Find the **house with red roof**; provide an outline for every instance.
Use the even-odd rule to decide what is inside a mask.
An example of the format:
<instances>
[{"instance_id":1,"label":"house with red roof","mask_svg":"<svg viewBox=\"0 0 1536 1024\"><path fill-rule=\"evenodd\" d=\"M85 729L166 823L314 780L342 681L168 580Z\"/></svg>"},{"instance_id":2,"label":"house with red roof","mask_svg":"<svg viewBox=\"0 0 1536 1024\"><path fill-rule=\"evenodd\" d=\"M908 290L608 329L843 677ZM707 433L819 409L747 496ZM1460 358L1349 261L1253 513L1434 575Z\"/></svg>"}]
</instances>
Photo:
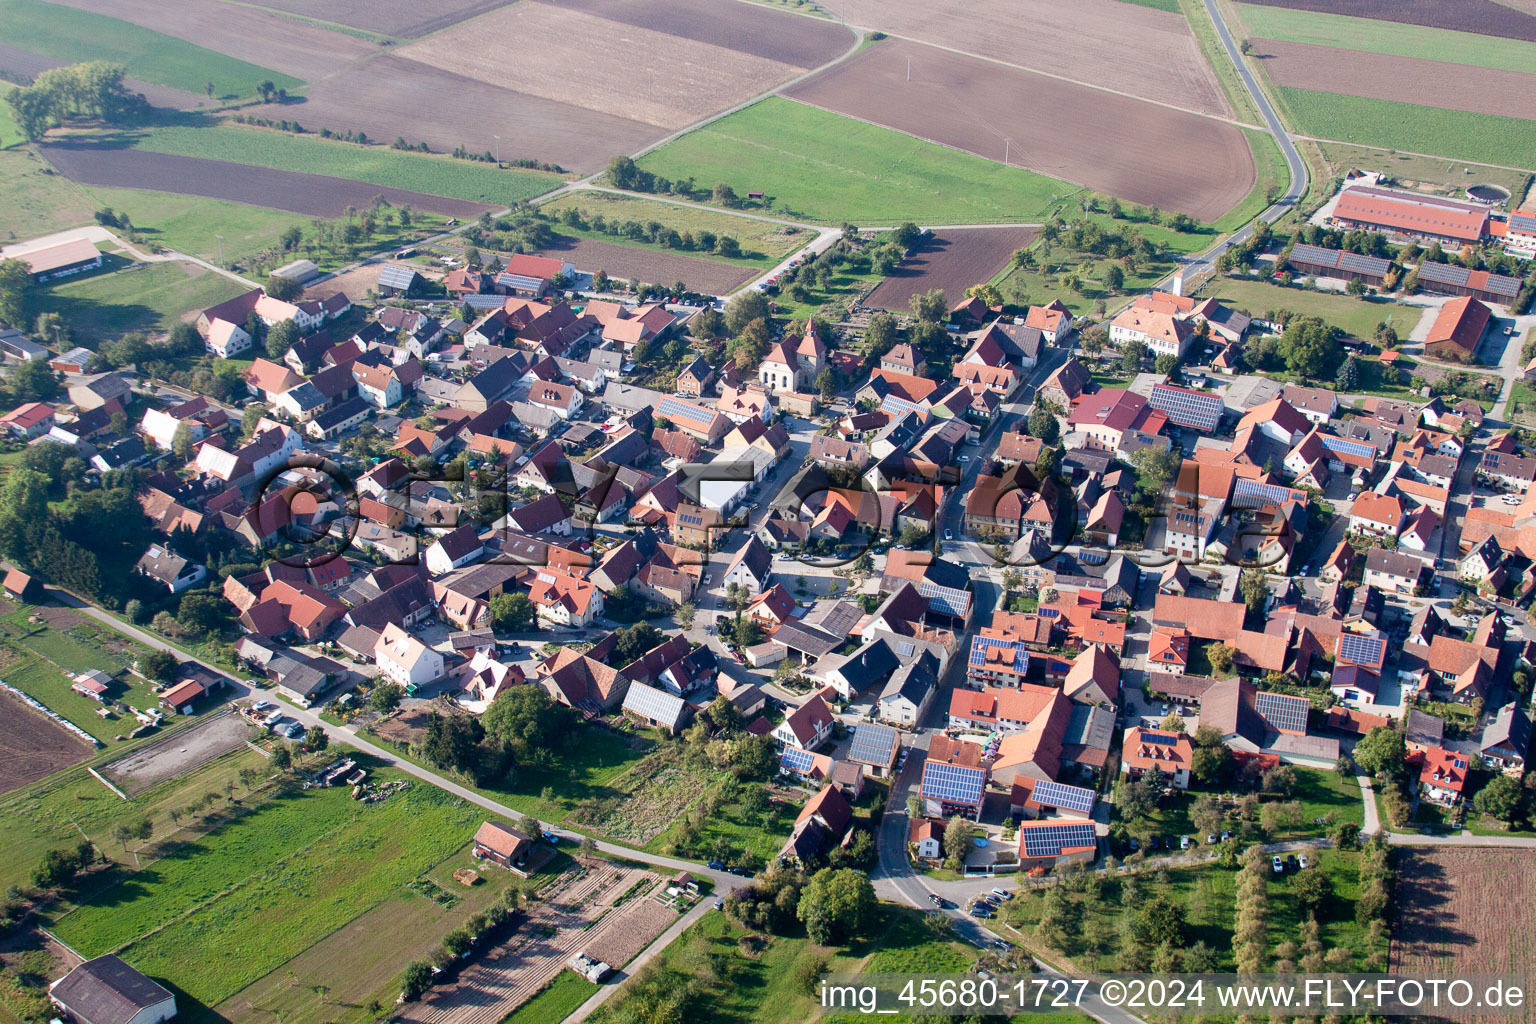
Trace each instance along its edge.
<instances>
[{"instance_id":1,"label":"house with red roof","mask_svg":"<svg viewBox=\"0 0 1536 1024\"><path fill-rule=\"evenodd\" d=\"M1467 755L1435 746L1412 752L1406 762L1417 771L1417 787L1422 798L1441 805L1452 806L1461 802L1468 772Z\"/></svg>"},{"instance_id":2,"label":"house with red roof","mask_svg":"<svg viewBox=\"0 0 1536 1024\"><path fill-rule=\"evenodd\" d=\"M0 424L15 438L22 440L29 440L47 433L55 424L55 409L43 402L29 402L17 407L0 418Z\"/></svg>"}]
</instances>

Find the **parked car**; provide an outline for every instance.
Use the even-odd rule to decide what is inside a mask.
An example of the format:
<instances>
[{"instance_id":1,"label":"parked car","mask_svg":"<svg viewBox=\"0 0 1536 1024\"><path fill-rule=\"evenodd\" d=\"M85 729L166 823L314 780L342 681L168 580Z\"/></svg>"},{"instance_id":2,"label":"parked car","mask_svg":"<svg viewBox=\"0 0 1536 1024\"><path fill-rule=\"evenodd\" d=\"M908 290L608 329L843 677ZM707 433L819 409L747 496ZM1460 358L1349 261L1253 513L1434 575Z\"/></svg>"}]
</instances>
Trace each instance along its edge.
<instances>
[{"instance_id":1,"label":"parked car","mask_svg":"<svg viewBox=\"0 0 1536 1024\"><path fill-rule=\"evenodd\" d=\"M263 726L270 728L274 726L281 721L284 716L282 710L278 709L273 711L265 717L262 721Z\"/></svg>"},{"instance_id":2,"label":"parked car","mask_svg":"<svg viewBox=\"0 0 1536 1024\"><path fill-rule=\"evenodd\" d=\"M1305 870L1310 866L1309 861L1307 856L1303 854L1299 858L1299 868Z\"/></svg>"},{"instance_id":3,"label":"parked car","mask_svg":"<svg viewBox=\"0 0 1536 1024\"><path fill-rule=\"evenodd\" d=\"M947 529L944 532L944 539L948 541L953 540L952 531Z\"/></svg>"},{"instance_id":4,"label":"parked car","mask_svg":"<svg viewBox=\"0 0 1536 1024\"><path fill-rule=\"evenodd\" d=\"M543 840L552 845L558 845L560 840L558 835L549 831L543 831L542 836Z\"/></svg>"},{"instance_id":5,"label":"parked car","mask_svg":"<svg viewBox=\"0 0 1536 1024\"><path fill-rule=\"evenodd\" d=\"M721 871L725 869L725 865L723 862L716 860L712 860L706 863L706 867L711 870Z\"/></svg>"},{"instance_id":6,"label":"parked car","mask_svg":"<svg viewBox=\"0 0 1536 1024\"><path fill-rule=\"evenodd\" d=\"M1014 897L1011 893L1001 888L994 888L991 892L1003 900L1010 900Z\"/></svg>"},{"instance_id":7,"label":"parked car","mask_svg":"<svg viewBox=\"0 0 1536 1024\"><path fill-rule=\"evenodd\" d=\"M1272 869L1275 874L1283 873L1284 869L1282 859L1278 854L1272 857Z\"/></svg>"},{"instance_id":8,"label":"parked car","mask_svg":"<svg viewBox=\"0 0 1536 1024\"><path fill-rule=\"evenodd\" d=\"M1188 850L1191 845L1191 836L1185 835L1180 838L1180 848L1183 850Z\"/></svg>"},{"instance_id":9,"label":"parked car","mask_svg":"<svg viewBox=\"0 0 1536 1024\"><path fill-rule=\"evenodd\" d=\"M991 910L984 905L978 905L971 910L971 916L982 919L991 919L993 916Z\"/></svg>"},{"instance_id":10,"label":"parked car","mask_svg":"<svg viewBox=\"0 0 1536 1024\"><path fill-rule=\"evenodd\" d=\"M942 899L936 894L929 893L928 898L929 902L936 906L942 906Z\"/></svg>"},{"instance_id":11,"label":"parked car","mask_svg":"<svg viewBox=\"0 0 1536 1024\"><path fill-rule=\"evenodd\" d=\"M1214 833L1208 835L1206 840L1208 845L1215 844L1219 841L1218 835Z\"/></svg>"},{"instance_id":12,"label":"parked car","mask_svg":"<svg viewBox=\"0 0 1536 1024\"><path fill-rule=\"evenodd\" d=\"M250 708L251 713L259 713L266 712L275 707L273 702L263 699L255 702Z\"/></svg>"},{"instance_id":13,"label":"parked car","mask_svg":"<svg viewBox=\"0 0 1536 1024\"><path fill-rule=\"evenodd\" d=\"M1000 938L992 940L992 946L997 950L1005 952L1012 949L1012 944L1005 940Z\"/></svg>"}]
</instances>

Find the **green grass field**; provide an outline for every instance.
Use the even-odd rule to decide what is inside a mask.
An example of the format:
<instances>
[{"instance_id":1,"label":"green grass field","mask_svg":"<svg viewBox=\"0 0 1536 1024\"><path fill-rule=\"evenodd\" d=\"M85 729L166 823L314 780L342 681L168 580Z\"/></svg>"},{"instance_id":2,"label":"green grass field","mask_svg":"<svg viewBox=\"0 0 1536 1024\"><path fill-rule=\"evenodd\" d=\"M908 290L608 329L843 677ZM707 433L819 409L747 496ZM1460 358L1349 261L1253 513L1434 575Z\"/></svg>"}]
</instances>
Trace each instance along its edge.
<instances>
[{"instance_id":1,"label":"green grass field","mask_svg":"<svg viewBox=\"0 0 1536 1024\"><path fill-rule=\"evenodd\" d=\"M73 691L66 674L95 668L117 677L118 688L108 696L137 708L153 707L156 700L148 685L126 671L139 648L115 634L108 634L87 622L66 630L26 623L27 609L18 609L0 618L0 634L5 664L0 670L0 678L40 701L109 747L118 736L125 736L139 725L136 719L116 714L106 719L97 714L102 705Z\"/></svg>"},{"instance_id":2,"label":"green grass field","mask_svg":"<svg viewBox=\"0 0 1536 1024\"><path fill-rule=\"evenodd\" d=\"M1275 89L1292 115L1292 126L1300 132L1326 139L1376 146L1527 169L1536 168L1536 136L1528 120L1286 87Z\"/></svg>"},{"instance_id":3,"label":"green grass field","mask_svg":"<svg viewBox=\"0 0 1536 1024\"><path fill-rule=\"evenodd\" d=\"M1289 183L1289 170L1279 147L1268 133L1249 129L1243 129L1255 161L1257 176L1255 187L1245 199L1212 225L1216 232L1223 234L1233 231L1250 221L1269 205L1268 196L1272 190L1276 196L1283 194Z\"/></svg>"},{"instance_id":4,"label":"green grass field","mask_svg":"<svg viewBox=\"0 0 1536 1024\"><path fill-rule=\"evenodd\" d=\"M1202 295L1216 297L1232 306L1262 317L1269 311L1285 309L1305 315L1315 315L1357 337L1370 338L1378 324L1390 317L1400 336L1406 338L1424 312L1421 308L1400 305L1387 300L1371 301L1339 293L1289 288L1260 279L1228 278L1217 276L1202 289Z\"/></svg>"},{"instance_id":5,"label":"green grass field","mask_svg":"<svg viewBox=\"0 0 1536 1024\"><path fill-rule=\"evenodd\" d=\"M575 974L562 971L544 988L505 1019L501 1024L558 1024L579 1007L598 990L598 986Z\"/></svg>"},{"instance_id":6,"label":"green grass field","mask_svg":"<svg viewBox=\"0 0 1536 1024\"><path fill-rule=\"evenodd\" d=\"M1121 0L1124 2L1177 14L1182 13L1177 0Z\"/></svg>"},{"instance_id":7,"label":"green grass field","mask_svg":"<svg viewBox=\"0 0 1536 1024\"><path fill-rule=\"evenodd\" d=\"M1060 201L1079 192L1078 186L926 142L886 129L775 96L683 136L637 161L644 170L674 179L692 176L701 184L725 181L741 195L759 189L772 197L775 211L787 209L793 216L826 223L889 224L909 220L925 223L976 223L1041 220Z\"/></svg>"},{"instance_id":8,"label":"green grass field","mask_svg":"<svg viewBox=\"0 0 1536 1024\"><path fill-rule=\"evenodd\" d=\"M185 313L221 302L249 290L238 282L193 264L169 262L131 265L116 271L56 284L39 293L38 306L43 311L60 313L78 339L91 347L131 331L167 332Z\"/></svg>"},{"instance_id":9,"label":"green grass field","mask_svg":"<svg viewBox=\"0 0 1536 1024\"><path fill-rule=\"evenodd\" d=\"M1417 191L1445 192L1457 198L1465 198L1465 187L1484 182L1502 186L1510 192L1515 206L1519 204L1529 176L1526 172L1473 164L1463 161L1412 155L1381 148L1323 142L1319 147L1332 169L1332 176L1341 177L1350 168L1383 172L1397 181L1409 184Z\"/></svg>"},{"instance_id":10,"label":"green grass field","mask_svg":"<svg viewBox=\"0 0 1536 1024\"><path fill-rule=\"evenodd\" d=\"M0 151L0 241L8 242L29 239L89 222L94 205L89 195L60 175L53 173L46 163L20 146Z\"/></svg>"},{"instance_id":11,"label":"green grass field","mask_svg":"<svg viewBox=\"0 0 1536 1024\"><path fill-rule=\"evenodd\" d=\"M571 208L580 211L587 220L599 214L609 221L635 221L642 224L657 222L680 233L690 232L696 235L707 231L719 236L732 236L742 245L743 257L726 261L769 268L815 238L811 232L714 210L683 206L642 197L593 191L575 193L566 193L540 207L540 211L555 217ZM561 221L557 229L562 233L665 252L677 252L715 259L726 259L715 254L668 249L609 233L577 229Z\"/></svg>"},{"instance_id":12,"label":"green grass field","mask_svg":"<svg viewBox=\"0 0 1536 1024\"><path fill-rule=\"evenodd\" d=\"M1242 3L1236 6L1252 37L1324 46L1410 58L1465 64L1509 71L1529 72L1536 67L1536 43L1487 35L1406 24L1398 22L1292 9L1284 7Z\"/></svg>"},{"instance_id":13,"label":"green grass field","mask_svg":"<svg viewBox=\"0 0 1536 1024\"><path fill-rule=\"evenodd\" d=\"M0 103L0 149L22 142L24 138L15 123L9 104Z\"/></svg>"},{"instance_id":14,"label":"green grass field","mask_svg":"<svg viewBox=\"0 0 1536 1024\"><path fill-rule=\"evenodd\" d=\"M210 1006L265 975L346 924L464 846L483 814L440 790L417 783L380 805L360 805L345 788L318 790L274 800L165 855L57 920L54 930L65 941L90 956L118 949L126 960L152 976L167 979L194 1000ZM186 950L197 949L200 955L189 961Z\"/></svg>"},{"instance_id":15,"label":"green grass field","mask_svg":"<svg viewBox=\"0 0 1536 1024\"><path fill-rule=\"evenodd\" d=\"M113 17L36 0L0 0L0 37L9 45L72 63L94 60L107 60L123 64L132 78L201 95L207 82L212 82L218 95L243 96L254 95L256 85L266 79L291 92L304 84L297 79Z\"/></svg>"},{"instance_id":16,"label":"green grass field","mask_svg":"<svg viewBox=\"0 0 1536 1024\"><path fill-rule=\"evenodd\" d=\"M565 179L557 175L521 169L497 170L493 165L446 156L404 152L377 145L368 146L250 126L225 124L202 126L169 125L131 134L137 148L171 154L223 160L251 165L354 179L385 186L473 201L507 205L537 196L558 187Z\"/></svg>"}]
</instances>

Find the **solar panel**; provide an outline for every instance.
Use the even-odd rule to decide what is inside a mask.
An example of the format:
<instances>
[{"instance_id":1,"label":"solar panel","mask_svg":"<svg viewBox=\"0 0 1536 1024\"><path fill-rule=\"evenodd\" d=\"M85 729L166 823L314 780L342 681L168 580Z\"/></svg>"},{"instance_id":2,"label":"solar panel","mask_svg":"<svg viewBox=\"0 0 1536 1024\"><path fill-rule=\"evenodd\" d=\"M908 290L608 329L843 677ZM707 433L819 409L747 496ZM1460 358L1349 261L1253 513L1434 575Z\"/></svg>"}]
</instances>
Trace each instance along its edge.
<instances>
[{"instance_id":1,"label":"solar panel","mask_svg":"<svg viewBox=\"0 0 1536 1024\"><path fill-rule=\"evenodd\" d=\"M710 413L702 408L671 397L663 397L656 407L657 415L664 418L673 419L683 419L692 422L709 421Z\"/></svg>"},{"instance_id":2,"label":"solar panel","mask_svg":"<svg viewBox=\"0 0 1536 1024\"><path fill-rule=\"evenodd\" d=\"M1331 452L1347 454L1364 459L1375 460L1377 453L1375 446L1360 442L1348 440L1330 435L1319 435L1320 442L1325 449Z\"/></svg>"},{"instance_id":3,"label":"solar panel","mask_svg":"<svg viewBox=\"0 0 1536 1024\"><path fill-rule=\"evenodd\" d=\"M1348 633L1341 633L1337 653L1337 659L1343 662L1371 667L1379 667L1384 659L1385 641L1383 637Z\"/></svg>"},{"instance_id":4,"label":"solar panel","mask_svg":"<svg viewBox=\"0 0 1536 1024\"><path fill-rule=\"evenodd\" d=\"M868 724L860 724L855 729L852 741L847 755L849 759L875 764L884 764L888 762L892 753L899 744L899 734L892 728Z\"/></svg>"},{"instance_id":5,"label":"solar panel","mask_svg":"<svg viewBox=\"0 0 1536 1024\"><path fill-rule=\"evenodd\" d=\"M1265 484L1255 481L1240 478L1234 482L1233 503L1238 507L1251 508L1266 503L1282 504L1290 499L1296 492L1287 486L1275 484Z\"/></svg>"},{"instance_id":6,"label":"solar panel","mask_svg":"<svg viewBox=\"0 0 1536 1024\"><path fill-rule=\"evenodd\" d=\"M1318 266L1331 267L1336 267L1338 263L1339 251L1326 248L1297 243L1292 250L1292 260Z\"/></svg>"},{"instance_id":7,"label":"solar panel","mask_svg":"<svg viewBox=\"0 0 1536 1024\"><path fill-rule=\"evenodd\" d=\"M1090 813L1095 802L1096 796L1093 790L1046 780L1035 782L1032 794L1034 801L1042 805L1086 814Z\"/></svg>"},{"instance_id":8,"label":"solar panel","mask_svg":"<svg viewBox=\"0 0 1536 1024\"><path fill-rule=\"evenodd\" d=\"M1342 269L1350 270L1377 276L1384 276L1391 264L1387 259L1348 252L1343 252L1340 257L1340 265Z\"/></svg>"},{"instance_id":9,"label":"solar panel","mask_svg":"<svg viewBox=\"0 0 1536 1024\"><path fill-rule=\"evenodd\" d=\"M781 755L780 764L785 768L804 775L810 771L814 763L814 756L810 751L787 745Z\"/></svg>"},{"instance_id":10,"label":"solar panel","mask_svg":"<svg viewBox=\"0 0 1536 1024\"><path fill-rule=\"evenodd\" d=\"M682 699L652 687L637 682L630 686L622 706L624 710L632 712L644 718L669 724L677 722L681 715L685 703Z\"/></svg>"},{"instance_id":11,"label":"solar panel","mask_svg":"<svg viewBox=\"0 0 1536 1024\"><path fill-rule=\"evenodd\" d=\"M923 797L949 803L976 806L981 805L984 786L984 773L982 769L929 761L924 766L921 788Z\"/></svg>"},{"instance_id":12,"label":"solar panel","mask_svg":"<svg viewBox=\"0 0 1536 1024\"><path fill-rule=\"evenodd\" d=\"M1012 668L1019 673L1027 670L1029 662L1029 651L1017 641L983 636L974 636L969 662L972 667L981 667L985 664L988 650L992 648L1002 648L1011 649L1014 653Z\"/></svg>"},{"instance_id":13,"label":"solar panel","mask_svg":"<svg viewBox=\"0 0 1536 1024\"><path fill-rule=\"evenodd\" d=\"M1080 822L1068 824L1055 824L1039 827L1030 827L1023 830L1023 856L1028 857L1050 857L1059 856L1064 848L1096 846L1097 840L1093 822Z\"/></svg>"},{"instance_id":14,"label":"solar panel","mask_svg":"<svg viewBox=\"0 0 1536 1024\"><path fill-rule=\"evenodd\" d=\"M1255 697L1255 709L1268 725L1280 731L1305 733L1310 702L1306 698L1267 692L1258 692Z\"/></svg>"},{"instance_id":15,"label":"solar panel","mask_svg":"<svg viewBox=\"0 0 1536 1024\"><path fill-rule=\"evenodd\" d=\"M1419 266L1418 274L1420 279L1455 285L1465 285L1469 279L1471 271L1467 268L1454 265L1426 261Z\"/></svg>"},{"instance_id":16,"label":"solar panel","mask_svg":"<svg viewBox=\"0 0 1536 1024\"><path fill-rule=\"evenodd\" d=\"M924 580L918 584L919 593L927 599L931 610L958 617L963 617L969 604L970 595L966 591L943 587Z\"/></svg>"},{"instance_id":17,"label":"solar panel","mask_svg":"<svg viewBox=\"0 0 1536 1024\"><path fill-rule=\"evenodd\" d=\"M390 265L385 267L380 271L377 284L384 287L409 288L417 276L416 271L408 267Z\"/></svg>"}]
</instances>

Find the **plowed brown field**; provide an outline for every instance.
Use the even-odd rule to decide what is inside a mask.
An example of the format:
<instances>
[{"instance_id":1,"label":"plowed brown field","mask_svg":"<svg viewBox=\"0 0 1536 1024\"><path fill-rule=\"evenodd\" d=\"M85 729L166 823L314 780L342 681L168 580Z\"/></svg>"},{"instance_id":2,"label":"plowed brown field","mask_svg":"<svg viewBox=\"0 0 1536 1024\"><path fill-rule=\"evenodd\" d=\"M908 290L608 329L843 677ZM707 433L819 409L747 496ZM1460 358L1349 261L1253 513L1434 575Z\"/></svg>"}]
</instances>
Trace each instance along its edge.
<instances>
[{"instance_id":1,"label":"plowed brown field","mask_svg":"<svg viewBox=\"0 0 1536 1024\"><path fill-rule=\"evenodd\" d=\"M33 711L11 694L0 691L0 793L9 792L85 759L92 752L86 744L45 717Z\"/></svg>"},{"instance_id":2,"label":"plowed brown field","mask_svg":"<svg viewBox=\"0 0 1536 1024\"><path fill-rule=\"evenodd\" d=\"M1507 5L1489 0L1245 0L1261 5L1373 19L1531 41L1536 41L1536 16L1515 9L1513 3Z\"/></svg>"},{"instance_id":3,"label":"plowed brown field","mask_svg":"<svg viewBox=\"0 0 1536 1024\"><path fill-rule=\"evenodd\" d=\"M712 44L807 69L817 67L837 57L852 45L853 35L848 29L821 19L789 16L763 7L726 0L669 0L661 4L650 0L540 0L559 8L581 11L615 22L657 31L685 39Z\"/></svg>"},{"instance_id":4,"label":"plowed brown field","mask_svg":"<svg viewBox=\"0 0 1536 1024\"><path fill-rule=\"evenodd\" d=\"M1273 81L1278 85L1520 118L1530 117L1536 110L1536 74L1417 59L1265 39L1253 39L1253 49Z\"/></svg>"},{"instance_id":5,"label":"plowed brown field","mask_svg":"<svg viewBox=\"0 0 1536 1024\"><path fill-rule=\"evenodd\" d=\"M1003 267L1014 251L1029 244L1038 232L1031 228L946 230L932 236L894 273L879 284L866 300L865 305L902 313L910 312L911 296L941 288L951 304L960 301L966 288L989 280Z\"/></svg>"},{"instance_id":6,"label":"plowed brown field","mask_svg":"<svg viewBox=\"0 0 1536 1024\"><path fill-rule=\"evenodd\" d=\"M310 82L335 73L348 63L380 52L377 45L362 39L304 23L249 6L212 0L60 0L62 4L124 20Z\"/></svg>"},{"instance_id":7,"label":"plowed brown field","mask_svg":"<svg viewBox=\"0 0 1536 1024\"><path fill-rule=\"evenodd\" d=\"M1203 112L1229 114L1230 109L1183 16L1116 0L845 0L837 0L830 8L841 13L845 5L848 23L1008 63Z\"/></svg>"},{"instance_id":8,"label":"plowed brown field","mask_svg":"<svg viewBox=\"0 0 1536 1024\"><path fill-rule=\"evenodd\" d=\"M503 5L512 0L453 0L425 5L416 0L262 0L261 6L387 35L414 38L439 30Z\"/></svg>"},{"instance_id":9,"label":"plowed brown field","mask_svg":"<svg viewBox=\"0 0 1536 1024\"><path fill-rule=\"evenodd\" d=\"M1007 145L1011 163L1143 204L1186 213L1202 221L1214 221L1242 200L1254 186L1257 172L1242 130L1223 122L903 40L896 40L875 46L784 91L792 98L995 160L1003 159Z\"/></svg>"},{"instance_id":10,"label":"plowed brown field","mask_svg":"<svg viewBox=\"0 0 1536 1024\"><path fill-rule=\"evenodd\" d=\"M500 88L390 53L310 86L304 103L257 106L248 111L258 117L296 118L309 130L362 131L379 140L404 136L410 142L424 141L441 153L462 145L476 152L493 152L498 134L503 159L530 158L586 173L598 170L614 155L636 151L665 134L662 129L603 111L597 111Z\"/></svg>"},{"instance_id":11,"label":"plowed brown field","mask_svg":"<svg viewBox=\"0 0 1536 1024\"><path fill-rule=\"evenodd\" d=\"M539 253L569 260L581 271L590 273L600 269L619 281L637 277L643 283L670 285L680 280L691 290L717 295L726 294L739 287L759 272L755 269L715 260L668 252L657 251L571 236L560 236L557 244Z\"/></svg>"}]
</instances>

